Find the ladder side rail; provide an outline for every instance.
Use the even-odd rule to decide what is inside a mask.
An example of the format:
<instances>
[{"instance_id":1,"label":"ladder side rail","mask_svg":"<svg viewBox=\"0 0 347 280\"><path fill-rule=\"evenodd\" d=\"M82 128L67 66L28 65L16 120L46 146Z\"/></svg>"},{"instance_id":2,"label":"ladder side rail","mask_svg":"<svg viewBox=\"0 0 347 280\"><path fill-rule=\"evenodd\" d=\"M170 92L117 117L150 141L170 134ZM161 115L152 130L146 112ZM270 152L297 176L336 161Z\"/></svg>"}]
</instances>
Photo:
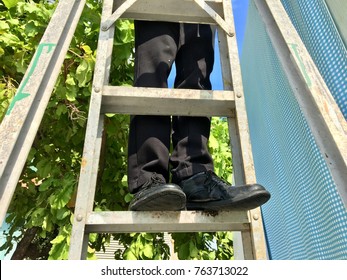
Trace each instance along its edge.
<instances>
[{"instance_id":1,"label":"ladder side rail","mask_svg":"<svg viewBox=\"0 0 347 280\"><path fill-rule=\"evenodd\" d=\"M227 48L227 52L223 54L229 63L225 63L222 69L227 74L231 73L230 80L229 81L225 80L225 76L223 76L226 86L230 85L234 86L233 90L235 94L235 118L229 118L229 128L233 135L229 135L235 138L238 143L233 140L234 152L237 147L236 153L240 153L240 163L241 171L245 173L241 176L240 172L237 172L235 179L236 184L242 184L255 183L256 179L251 145L246 107L243 92L242 78L237 45L236 38L235 36L231 37L224 33ZM246 245L251 244L252 248L244 247L244 257L247 259L266 259L266 245L260 208L259 208L249 211L249 218L251 226L250 232L242 232L243 240L249 240L252 242L245 242L242 244ZM232 10L231 1L227 0L223 0L225 15L225 20L231 23L234 30L234 20ZM230 65L231 69L225 71L226 65ZM236 133L239 137L234 137ZM247 249L252 249L252 252L251 252Z\"/></svg>"},{"instance_id":2,"label":"ladder side rail","mask_svg":"<svg viewBox=\"0 0 347 280\"><path fill-rule=\"evenodd\" d=\"M249 248L251 249L243 248L248 245L243 246L244 242L242 238L242 231L233 231L233 244L234 260L245 260L245 258L244 251L246 250L250 251L253 249Z\"/></svg>"},{"instance_id":3,"label":"ladder side rail","mask_svg":"<svg viewBox=\"0 0 347 280\"><path fill-rule=\"evenodd\" d=\"M291 22L281 3L277 1L271 0L262 1L256 0L254 2L265 25L269 36L288 79L294 94L309 126L321 153L336 185L337 189L346 208L347 206L347 123L308 52Z\"/></svg>"},{"instance_id":4,"label":"ladder side rail","mask_svg":"<svg viewBox=\"0 0 347 280\"><path fill-rule=\"evenodd\" d=\"M96 188L97 175L100 156L104 122L104 115L100 114L101 110L103 88L108 83L110 66L112 53L115 27L113 26L107 30L100 30L98 43L96 63L94 72L92 93L90 103L84 147L81 166L74 216L74 220L72 230L69 253L69 259L83 259L87 250L88 236L85 231L85 226L88 214L93 211L93 205ZM101 26L112 12L113 5L112 1L104 1L101 22Z\"/></svg>"},{"instance_id":5,"label":"ladder side rail","mask_svg":"<svg viewBox=\"0 0 347 280\"><path fill-rule=\"evenodd\" d=\"M228 118L227 116L230 144L232 153L233 173L233 184L243 184L245 180L244 179L244 172L242 168L243 164L242 161L241 150L239 138L235 121L235 110L233 110ZM222 72L224 87L225 90L229 89L233 89L232 79L232 75L228 57L227 42L226 36L221 28L217 28L218 41L219 43L220 60ZM252 248L247 247L247 241L250 241L250 231L247 232L248 239L246 241L244 237L245 233L233 231L234 249L234 256L236 260L251 259L253 258ZM233 91L233 96L235 99L235 95Z\"/></svg>"},{"instance_id":6,"label":"ladder side rail","mask_svg":"<svg viewBox=\"0 0 347 280\"><path fill-rule=\"evenodd\" d=\"M245 184L245 174L243 169L243 165L241 145L239 137L240 137L237 127L235 116L236 114L236 110L232 111L230 116L227 117L230 143L232 153L233 175L235 185L241 185ZM223 77L224 87L226 89L232 88L233 84L231 70L229 62L229 55L227 46L228 40L226 36L220 28L218 28L218 36L220 53L220 57ZM253 250L252 246L251 231L247 230L248 231L237 232L233 232L234 238L239 242L238 246L234 247L234 254L236 259L254 259ZM238 92L238 96L234 98L240 98L240 92Z\"/></svg>"},{"instance_id":7,"label":"ladder side rail","mask_svg":"<svg viewBox=\"0 0 347 280\"><path fill-rule=\"evenodd\" d=\"M92 152L91 158L87 158L92 161L86 169L81 168L81 172L79 184L79 192L76 199L76 207L74 213L74 220L72 233L73 239L70 249L72 252L76 252L75 246L82 246L76 250L82 254L75 258L86 259L88 250L89 233L85 232L85 225L88 215L93 211L93 207L96 188L96 184L98 175L98 170L100 159L101 148L103 139L104 121L104 115L100 113L99 122L91 121L89 127L92 127L93 131L97 131L96 137L94 140L94 146L91 142L85 144L85 150L90 148ZM84 161L87 157L88 152L84 153L82 161ZM90 114L91 118L96 117ZM81 213L86 213L83 217ZM79 210L76 212L77 206ZM90 183L88 185L88 178ZM75 240L79 242L78 244ZM94 148L92 148L92 144Z\"/></svg>"},{"instance_id":8,"label":"ladder side rail","mask_svg":"<svg viewBox=\"0 0 347 280\"><path fill-rule=\"evenodd\" d=\"M1 198L0 207L0 222L2 223L5 217L21 173L34 140L58 76L72 38L85 4L85 0L74 1L66 0L61 0L58 5L49 23L25 75L14 98L11 103L0 128L0 194Z\"/></svg>"}]
</instances>

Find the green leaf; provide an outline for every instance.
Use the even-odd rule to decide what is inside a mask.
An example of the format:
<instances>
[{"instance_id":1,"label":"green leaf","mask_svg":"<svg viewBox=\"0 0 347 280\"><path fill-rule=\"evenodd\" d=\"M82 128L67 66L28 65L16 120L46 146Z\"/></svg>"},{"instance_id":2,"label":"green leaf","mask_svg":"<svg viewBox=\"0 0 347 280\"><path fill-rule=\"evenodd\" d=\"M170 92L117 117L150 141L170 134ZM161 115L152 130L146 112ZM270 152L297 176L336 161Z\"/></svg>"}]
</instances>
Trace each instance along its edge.
<instances>
[{"instance_id":1,"label":"green leaf","mask_svg":"<svg viewBox=\"0 0 347 280\"><path fill-rule=\"evenodd\" d=\"M53 245L50 251L49 261L50 260L60 260L67 259L68 255L68 245L65 241L65 237L61 235L59 235L52 241L51 242Z\"/></svg>"},{"instance_id":2,"label":"green leaf","mask_svg":"<svg viewBox=\"0 0 347 280\"><path fill-rule=\"evenodd\" d=\"M87 55L91 55L93 52L90 47L91 46L85 45L81 46L81 47Z\"/></svg>"},{"instance_id":3,"label":"green leaf","mask_svg":"<svg viewBox=\"0 0 347 280\"><path fill-rule=\"evenodd\" d=\"M130 248L129 248L125 250L123 255L126 260L136 260L138 259L134 253Z\"/></svg>"},{"instance_id":4,"label":"green leaf","mask_svg":"<svg viewBox=\"0 0 347 280\"><path fill-rule=\"evenodd\" d=\"M133 41L133 24L131 21L127 20L121 20L117 22L117 26L118 30L117 35L117 39L116 44L125 44L129 43Z\"/></svg>"},{"instance_id":5,"label":"green leaf","mask_svg":"<svg viewBox=\"0 0 347 280\"><path fill-rule=\"evenodd\" d=\"M54 239L51 241L51 244L57 244L62 243L65 239L66 237L65 236L60 234L61 235L59 235Z\"/></svg>"},{"instance_id":6,"label":"green leaf","mask_svg":"<svg viewBox=\"0 0 347 280\"><path fill-rule=\"evenodd\" d=\"M42 8L41 10L35 3L30 3L24 6L24 8L25 12L39 14L42 12Z\"/></svg>"},{"instance_id":7,"label":"green leaf","mask_svg":"<svg viewBox=\"0 0 347 280\"><path fill-rule=\"evenodd\" d=\"M190 245L189 243L185 243L183 244L179 247L178 254L179 259L183 260L187 260L189 258L190 254Z\"/></svg>"},{"instance_id":8,"label":"green leaf","mask_svg":"<svg viewBox=\"0 0 347 280\"><path fill-rule=\"evenodd\" d=\"M49 154L52 150L53 149L53 145L51 144L47 145L44 145L43 147L45 151L45 152Z\"/></svg>"},{"instance_id":9,"label":"green leaf","mask_svg":"<svg viewBox=\"0 0 347 280\"><path fill-rule=\"evenodd\" d=\"M155 238L155 234L149 233L143 233L142 235L145 240L150 242L154 242L153 241Z\"/></svg>"},{"instance_id":10,"label":"green leaf","mask_svg":"<svg viewBox=\"0 0 347 280\"><path fill-rule=\"evenodd\" d=\"M8 23L6 21L0 20L0 30L8 30L10 27Z\"/></svg>"},{"instance_id":11,"label":"green leaf","mask_svg":"<svg viewBox=\"0 0 347 280\"><path fill-rule=\"evenodd\" d=\"M36 36L39 32L40 30L41 29L37 27L37 23L33 22L35 21L31 21L26 24L25 29L24 31L27 36L32 37Z\"/></svg>"},{"instance_id":12,"label":"green leaf","mask_svg":"<svg viewBox=\"0 0 347 280\"><path fill-rule=\"evenodd\" d=\"M42 178L47 178L49 175L52 169L52 167L50 161L47 159L41 159L43 160L39 161L36 167L37 167L39 176Z\"/></svg>"},{"instance_id":13,"label":"green leaf","mask_svg":"<svg viewBox=\"0 0 347 280\"><path fill-rule=\"evenodd\" d=\"M70 101L72 102L76 100L77 93L76 84L73 77L70 75L69 74L66 80L66 87L67 89L66 94L66 98Z\"/></svg>"},{"instance_id":14,"label":"green leaf","mask_svg":"<svg viewBox=\"0 0 347 280\"><path fill-rule=\"evenodd\" d=\"M6 45L11 46L18 46L22 45L22 43L21 41L16 35L8 33L5 33L0 36L0 43L1 41L4 42Z\"/></svg>"},{"instance_id":15,"label":"green leaf","mask_svg":"<svg viewBox=\"0 0 347 280\"><path fill-rule=\"evenodd\" d=\"M149 259L152 259L153 258L154 250L153 244L146 244L143 250L144 255Z\"/></svg>"},{"instance_id":16,"label":"green leaf","mask_svg":"<svg viewBox=\"0 0 347 280\"><path fill-rule=\"evenodd\" d=\"M46 214L46 209L42 208L37 208L31 215L31 222L32 226L41 226L43 222L44 218Z\"/></svg>"},{"instance_id":17,"label":"green leaf","mask_svg":"<svg viewBox=\"0 0 347 280\"><path fill-rule=\"evenodd\" d=\"M62 190L61 188L58 193L54 193L50 196L49 201L50 204L53 209L59 209L64 207L70 201L73 190L69 185L66 184L62 186Z\"/></svg>"},{"instance_id":18,"label":"green leaf","mask_svg":"<svg viewBox=\"0 0 347 280\"><path fill-rule=\"evenodd\" d=\"M194 258L198 256L199 255L199 251L193 242L191 241L189 244L190 257Z\"/></svg>"},{"instance_id":19,"label":"green leaf","mask_svg":"<svg viewBox=\"0 0 347 280\"><path fill-rule=\"evenodd\" d=\"M210 252L208 255L208 259L211 260L215 260L216 256L216 252L214 251Z\"/></svg>"},{"instance_id":20,"label":"green leaf","mask_svg":"<svg viewBox=\"0 0 347 280\"><path fill-rule=\"evenodd\" d=\"M42 226L42 228L46 231L51 232L53 229L54 228L53 225L51 218L51 216L46 216L44 219Z\"/></svg>"},{"instance_id":21,"label":"green leaf","mask_svg":"<svg viewBox=\"0 0 347 280\"><path fill-rule=\"evenodd\" d=\"M218 149L219 145L219 143L217 139L212 135L211 134L209 141L209 146L213 149Z\"/></svg>"},{"instance_id":22,"label":"green leaf","mask_svg":"<svg viewBox=\"0 0 347 280\"><path fill-rule=\"evenodd\" d=\"M66 81L66 85L71 86L75 86L76 84L73 77L70 75L68 75Z\"/></svg>"},{"instance_id":23,"label":"green leaf","mask_svg":"<svg viewBox=\"0 0 347 280\"><path fill-rule=\"evenodd\" d=\"M66 114L67 112L67 108L65 104L59 104L57 107L56 112L56 114L59 118L62 114Z\"/></svg>"},{"instance_id":24,"label":"green leaf","mask_svg":"<svg viewBox=\"0 0 347 280\"><path fill-rule=\"evenodd\" d=\"M45 180L44 179L43 183L41 183L39 187L39 191L42 192L47 191L52 185L54 180L52 179L54 178L49 178Z\"/></svg>"},{"instance_id":25,"label":"green leaf","mask_svg":"<svg viewBox=\"0 0 347 280\"><path fill-rule=\"evenodd\" d=\"M77 67L76 74L76 78L78 82L78 86L81 87L85 87L90 80L91 80L92 76L93 63L92 62L85 59L81 61L81 64Z\"/></svg>"},{"instance_id":26,"label":"green leaf","mask_svg":"<svg viewBox=\"0 0 347 280\"><path fill-rule=\"evenodd\" d=\"M131 202L134 196L132 195L133 194L127 193L124 198L124 200L127 204L128 202L129 204L130 200Z\"/></svg>"},{"instance_id":27,"label":"green leaf","mask_svg":"<svg viewBox=\"0 0 347 280\"><path fill-rule=\"evenodd\" d=\"M62 220L69 216L71 212L70 211L69 209L65 208L60 208L62 209L58 209L56 214L56 218L59 220Z\"/></svg>"},{"instance_id":28,"label":"green leaf","mask_svg":"<svg viewBox=\"0 0 347 280\"><path fill-rule=\"evenodd\" d=\"M4 3L7 8L9 9L16 6L19 1L20 0L3 0Z\"/></svg>"},{"instance_id":29,"label":"green leaf","mask_svg":"<svg viewBox=\"0 0 347 280\"><path fill-rule=\"evenodd\" d=\"M89 241L91 242L95 242L97 239L97 234L96 233L93 233L89 234Z\"/></svg>"}]
</instances>

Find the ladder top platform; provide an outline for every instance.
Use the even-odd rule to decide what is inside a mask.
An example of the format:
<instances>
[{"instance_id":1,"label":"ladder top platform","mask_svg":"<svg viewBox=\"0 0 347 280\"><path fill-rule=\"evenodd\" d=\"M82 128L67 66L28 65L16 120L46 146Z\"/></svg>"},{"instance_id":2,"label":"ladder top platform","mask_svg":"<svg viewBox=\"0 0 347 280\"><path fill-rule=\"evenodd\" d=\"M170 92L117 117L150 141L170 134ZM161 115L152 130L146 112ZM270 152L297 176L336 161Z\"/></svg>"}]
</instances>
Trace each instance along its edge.
<instances>
[{"instance_id":1,"label":"ladder top platform","mask_svg":"<svg viewBox=\"0 0 347 280\"><path fill-rule=\"evenodd\" d=\"M185 22L200 23L215 24L215 21L202 9L197 9L197 2L194 0L186 0L182 1L172 0L137 0L135 1L119 0L114 1L116 7L126 6L128 2L135 2L120 16L123 18L128 18L142 20L168 21L177 22ZM204 2L214 10L221 16L223 17L223 13L222 0L207 0L199 2Z\"/></svg>"},{"instance_id":2,"label":"ladder top platform","mask_svg":"<svg viewBox=\"0 0 347 280\"><path fill-rule=\"evenodd\" d=\"M177 22L196 23L217 25L221 26L230 36L234 34L231 24L225 21L225 16L223 6L223 2L227 0L180 0L182 1L174 0L114 0L115 8L113 14L103 23L102 27L104 30L110 28L118 18L126 18L139 20L162 21Z\"/></svg>"}]
</instances>

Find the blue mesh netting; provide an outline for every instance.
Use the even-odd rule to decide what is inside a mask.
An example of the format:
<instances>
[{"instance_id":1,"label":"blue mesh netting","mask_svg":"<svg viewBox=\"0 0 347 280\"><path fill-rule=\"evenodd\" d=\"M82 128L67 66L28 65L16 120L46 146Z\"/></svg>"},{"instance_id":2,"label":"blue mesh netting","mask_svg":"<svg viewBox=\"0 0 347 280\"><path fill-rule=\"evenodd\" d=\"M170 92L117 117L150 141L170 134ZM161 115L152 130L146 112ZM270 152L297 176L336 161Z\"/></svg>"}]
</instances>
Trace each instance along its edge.
<instances>
[{"instance_id":1,"label":"blue mesh netting","mask_svg":"<svg viewBox=\"0 0 347 280\"><path fill-rule=\"evenodd\" d=\"M344 116L347 120L347 50L339 34L327 7L324 0L282 0L282 3L304 43L312 58L315 62L329 89L334 97Z\"/></svg>"},{"instance_id":2,"label":"blue mesh netting","mask_svg":"<svg viewBox=\"0 0 347 280\"><path fill-rule=\"evenodd\" d=\"M269 255L271 259L347 259L347 212L337 191L324 160L319 151L312 134L298 104L268 36L264 25L253 2L251 0L241 61L244 85L256 173L258 182L266 186L272 195L271 200L262 207L266 236L268 243Z\"/></svg>"}]
</instances>

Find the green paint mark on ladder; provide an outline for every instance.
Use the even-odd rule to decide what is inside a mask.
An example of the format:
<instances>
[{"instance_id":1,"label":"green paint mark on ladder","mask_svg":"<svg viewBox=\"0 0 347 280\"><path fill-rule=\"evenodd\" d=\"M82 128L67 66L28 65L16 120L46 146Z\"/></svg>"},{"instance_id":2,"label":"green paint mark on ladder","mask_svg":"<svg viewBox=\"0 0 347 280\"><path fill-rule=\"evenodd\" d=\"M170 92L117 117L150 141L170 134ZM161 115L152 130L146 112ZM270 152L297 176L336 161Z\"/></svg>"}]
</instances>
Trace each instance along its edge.
<instances>
[{"instance_id":1,"label":"green paint mark on ladder","mask_svg":"<svg viewBox=\"0 0 347 280\"><path fill-rule=\"evenodd\" d=\"M289 44L293 51L297 60L298 60L300 69L309 88L312 86L312 83L310 78L306 70L306 68L303 62L301 57L300 56L297 47L299 46L296 44L291 43Z\"/></svg>"},{"instance_id":2,"label":"green paint mark on ladder","mask_svg":"<svg viewBox=\"0 0 347 280\"><path fill-rule=\"evenodd\" d=\"M23 82L21 84L16 95L14 97L7 111L6 115L10 115L10 114L14 107L17 102L30 96L30 93L26 93L23 91L34 72L37 66L41 56L45 47L49 47L46 53L49 53L55 48L56 44L52 43L41 43L38 47L37 51L33 60L32 66L31 67Z\"/></svg>"}]
</instances>

